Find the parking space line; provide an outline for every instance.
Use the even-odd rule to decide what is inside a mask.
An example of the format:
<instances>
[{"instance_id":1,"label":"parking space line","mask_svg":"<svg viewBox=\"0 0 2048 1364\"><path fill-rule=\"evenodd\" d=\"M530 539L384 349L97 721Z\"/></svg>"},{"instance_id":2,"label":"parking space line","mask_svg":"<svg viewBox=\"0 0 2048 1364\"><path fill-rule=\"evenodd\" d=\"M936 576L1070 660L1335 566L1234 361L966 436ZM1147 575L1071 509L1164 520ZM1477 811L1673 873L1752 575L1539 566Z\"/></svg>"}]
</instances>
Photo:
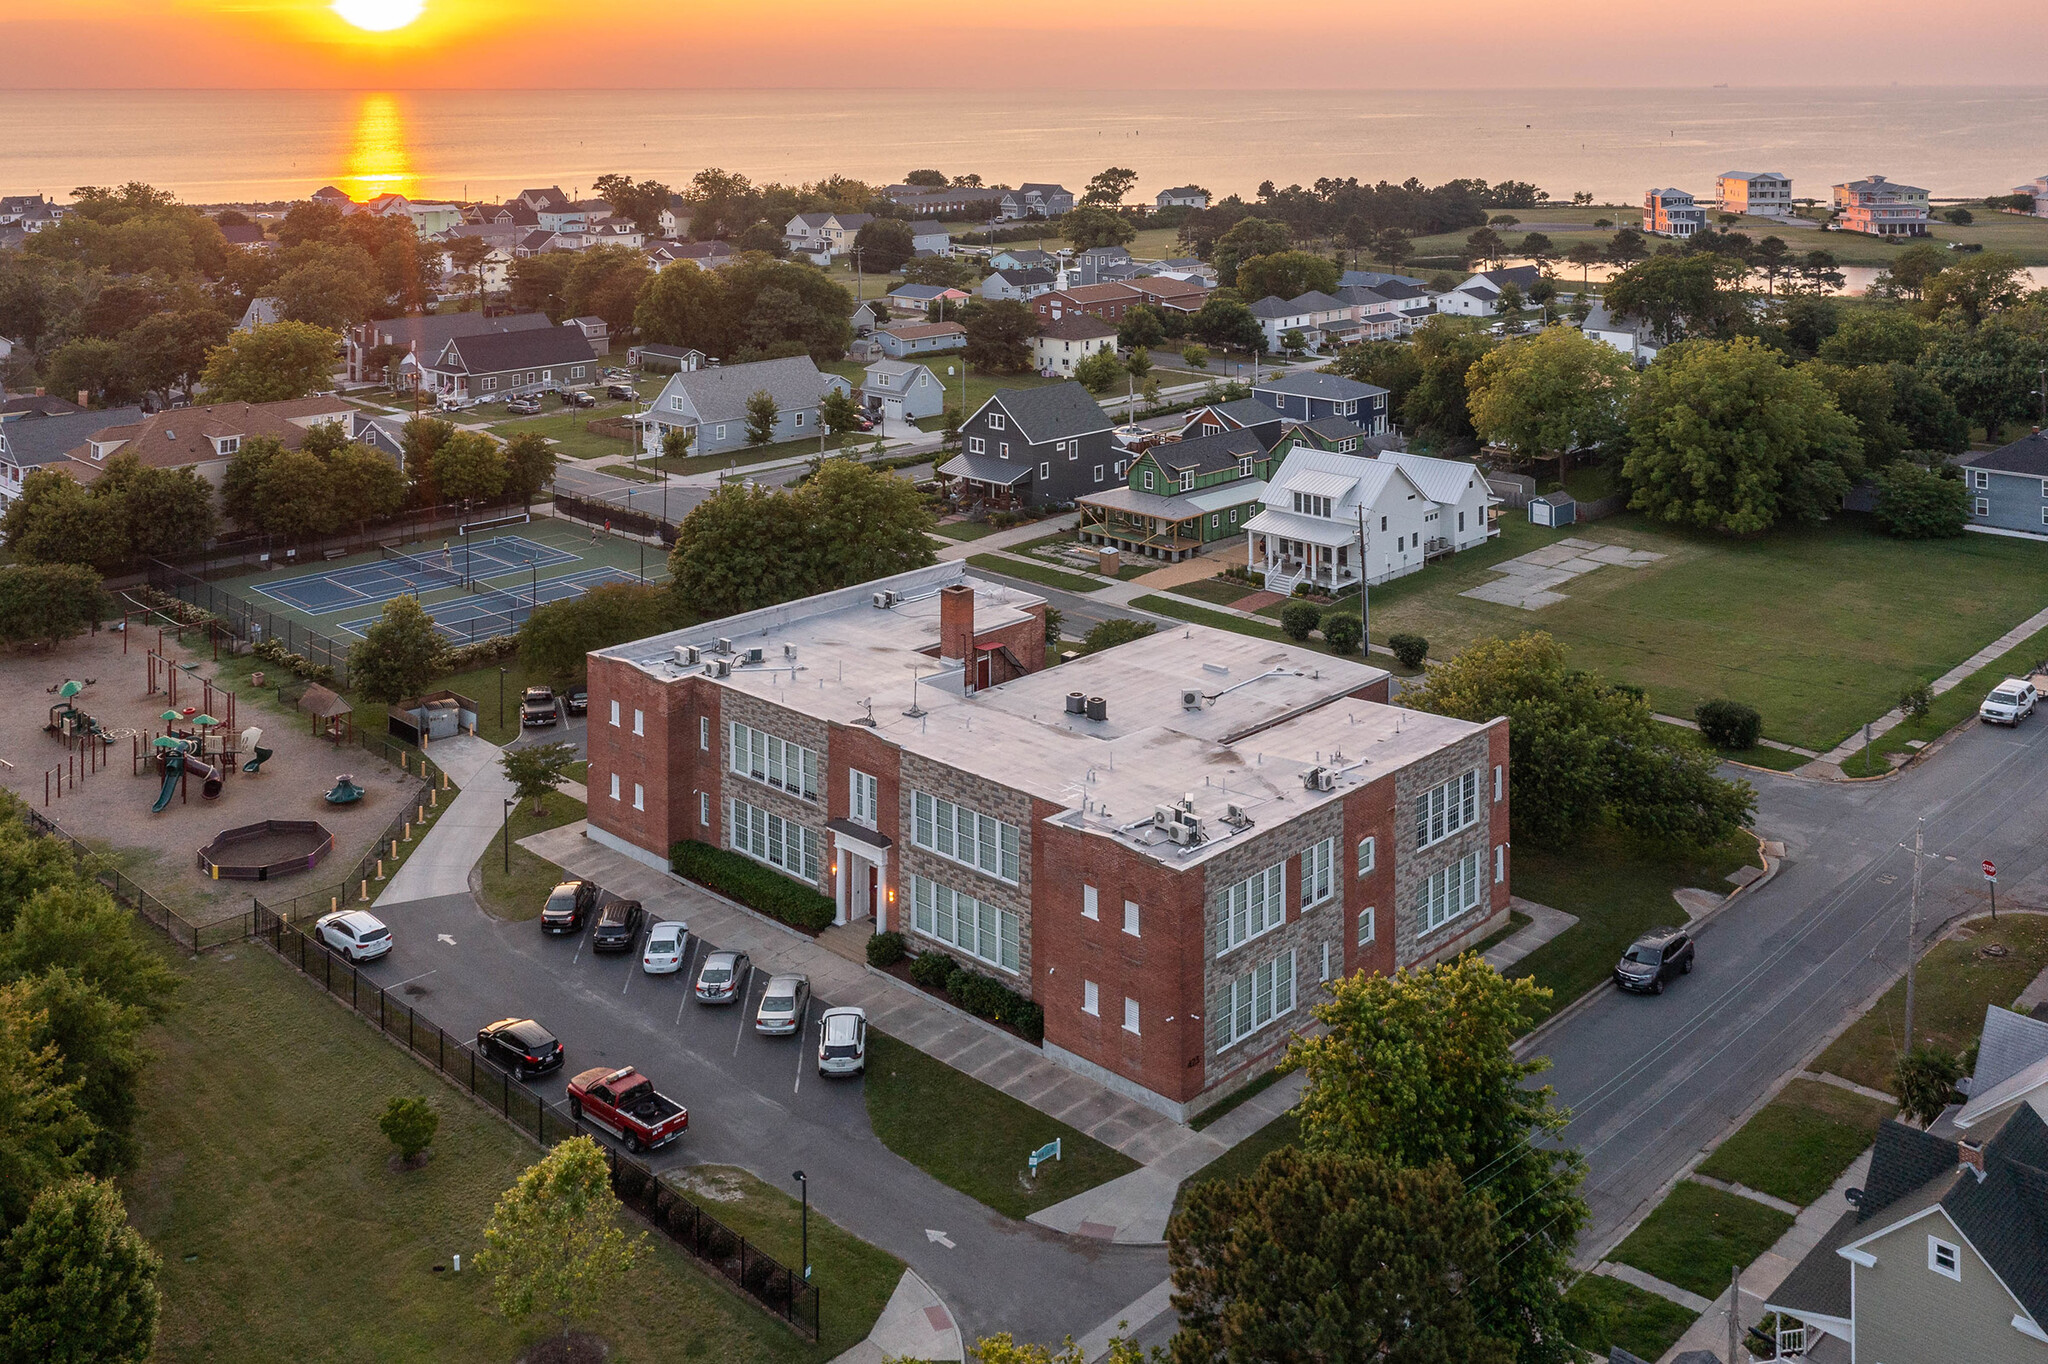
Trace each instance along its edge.
<instances>
[{"instance_id":1,"label":"parking space line","mask_svg":"<svg viewBox=\"0 0 2048 1364\"><path fill-rule=\"evenodd\" d=\"M386 991L394 989L436 973L438 967L387 985L383 987Z\"/></svg>"},{"instance_id":2,"label":"parking space line","mask_svg":"<svg viewBox=\"0 0 2048 1364\"><path fill-rule=\"evenodd\" d=\"M749 1009L748 995L751 988L752 964L749 959L742 977L742 982L738 992L738 1003L740 1007L740 1020L732 1055L737 1056L740 1044L745 1035L747 1024L746 1015Z\"/></svg>"},{"instance_id":3,"label":"parking space line","mask_svg":"<svg viewBox=\"0 0 2048 1364\"><path fill-rule=\"evenodd\" d=\"M681 981L683 989L674 1026L680 1027L681 1020L690 1000L693 990L691 972L691 959L696 953L701 940L696 934L690 934L685 940L684 951L677 975Z\"/></svg>"},{"instance_id":4,"label":"parking space line","mask_svg":"<svg viewBox=\"0 0 2048 1364\"><path fill-rule=\"evenodd\" d=\"M804 1062L807 1045L806 1040L808 1021L808 1011L811 1000L807 997L800 1019L800 1024L796 1034L797 1048L796 1075L793 1087L793 1095L799 1093L804 1066Z\"/></svg>"}]
</instances>

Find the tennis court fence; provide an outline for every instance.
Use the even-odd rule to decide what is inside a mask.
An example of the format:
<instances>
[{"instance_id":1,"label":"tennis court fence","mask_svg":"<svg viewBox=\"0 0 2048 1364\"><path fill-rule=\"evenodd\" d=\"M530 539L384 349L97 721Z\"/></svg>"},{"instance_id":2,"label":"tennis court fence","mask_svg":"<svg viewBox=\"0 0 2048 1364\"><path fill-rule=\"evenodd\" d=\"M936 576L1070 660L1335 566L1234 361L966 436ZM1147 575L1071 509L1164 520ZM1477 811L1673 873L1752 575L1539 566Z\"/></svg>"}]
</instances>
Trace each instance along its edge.
<instances>
[{"instance_id":1,"label":"tennis court fence","mask_svg":"<svg viewBox=\"0 0 2048 1364\"><path fill-rule=\"evenodd\" d=\"M345 690L348 686L348 644L269 611L187 569L156 559L149 568L149 587L212 614L236 639L252 645L265 639L281 642L289 653L300 656L312 664L332 668L335 688Z\"/></svg>"}]
</instances>

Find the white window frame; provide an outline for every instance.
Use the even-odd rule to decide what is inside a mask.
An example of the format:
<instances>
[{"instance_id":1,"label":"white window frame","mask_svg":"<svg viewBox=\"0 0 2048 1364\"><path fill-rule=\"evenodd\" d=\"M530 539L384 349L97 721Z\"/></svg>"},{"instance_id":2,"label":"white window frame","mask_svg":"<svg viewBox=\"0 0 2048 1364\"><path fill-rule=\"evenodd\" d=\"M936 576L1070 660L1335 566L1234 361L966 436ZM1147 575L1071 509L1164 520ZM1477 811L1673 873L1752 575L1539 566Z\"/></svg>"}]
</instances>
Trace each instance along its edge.
<instances>
[{"instance_id":1,"label":"white window frame","mask_svg":"<svg viewBox=\"0 0 2048 1364\"><path fill-rule=\"evenodd\" d=\"M854 822L870 829L876 828L879 814L879 784L877 776L855 769L849 769L849 818Z\"/></svg>"},{"instance_id":2,"label":"white window frame","mask_svg":"<svg viewBox=\"0 0 2048 1364\"><path fill-rule=\"evenodd\" d=\"M1123 903L1123 917L1122 932L1134 938L1141 937L1141 908L1137 902L1127 899Z\"/></svg>"},{"instance_id":3,"label":"white window frame","mask_svg":"<svg viewBox=\"0 0 2048 1364\"><path fill-rule=\"evenodd\" d=\"M1099 896L1096 886L1084 884L1082 900L1082 917L1091 920L1099 920Z\"/></svg>"},{"instance_id":4,"label":"white window frame","mask_svg":"<svg viewBox=\"0 0 2048 1364\"><path fill-rule=\"evenodd\" d=\"M1363 947L1370 945L1376 940L1376 907L1368 906L1359 913L1356 942L1358 946Z\"/></svg>"},{"instance_id":5,"label":"white window frame","mask_svg":"<svg viewBox=\"0 0 2048 1364\"><path fill-rule=\"evenodd\" d=\"M820 841L816 831L734 797L726 799L726 845L730 849L814 886L819 879Z\"/></svg>"},{"instance_id":6,"label":"white window frame","mask_svg":"<svg viewBox=\"0 0 2048 1364\"><path fill-rule=\"evenodd\" d=\"M1990 513L1990 507L1988 498L1978 497L1974 499L1973 514L1978 517L1987 517Z\"/></svg>"},{"instance_id":7,"label":"white window frame","mask_svg":"<svg viewBox=\"0 0 2048 1364\"><path fill-rule=\"evenodd\" d=\"M986 441L980 436L970 436L968 440L968 452L975 454L986 453Z\"/></svg>"},{"instance_id":8,"label":"white window frame","mask_svg":"<svg viewBox=\"0 0 2048 1364\"><path fill-rule=\"evenodd\" d=\"M1285 863L1284 859L1225 889L1222 896L1219 957L1281 926L1285 920Z\"/></svg>"},{"instance_id":9,"label":"white window frame","mask_svg":"<svg viewBox=\"0 0 2048 1364\"><path fill-rule=\"evenodd\" d=\"M1000 412L993 412L988 415L986 424L989 430L1003 430L1007 428L1006 416Z\"/></svg>"},{"instance_id":10,"label":"white window frame","mask_svg":"<svg viewBox=\"0 0 2048 1364\"><path fill-rule=\"evenodd\" d=\"M609 702L609 722L612 727L619 727L621 723L621 704L618 700L614 699Z\"/></svg>"},{"instance_id":11,"label":"white window frame","mask_svg":"<svg viewBox=\"0 0 2048 1364\"><path fill-rule=\"evenodd\" d=\"M949 945L1010 975L1019 974L1021 957L1021 915L912 872L907 881L910 904L909 922L916 933Z\"/></svg>"},{"instance_id":12,"label":"white window frame","mask_svg":"<svg viewBox=\"0 0 2048 1364\"><path fill-rule=\"evenodd\" d=\"M1478 908L1486 899L1483 893L1485 848L1460 857L1423 879L1416 887L1416 918L1422 934L1433 933Z\"/></svg>"},{"instance_id":13,"label":"white window frame","mask_svg":"<svg viewBox=\"0 0 2048 1364\"><path fill-rule=\"evenodd\" d=\"M644 736L644 711L637 707L634 711L634 719L632 733L637 736Z\"/></svg>"},{"instance_id":14,"label":"white window frame","mask_svg":"<svg viewBox=\"0 0 2048 1364\"><path fill-rule=\"evenodd\" d=\"M1505 858L1506 844L1495 845L1494 852L1494 871L1493 878L1494 884L1501 884L1505 882Z\"/></svg>"},{"instance_id":15,"label":"white window frame","mask_svg":"<svg viewBox=\"0 0 2048 1364\"><path fill-rule=\"evenodd\" d=\"M1418 796L1416 804L1416 846L1419 851L1435 845L1478 823L1478 806L1479 770L1475 768L1462 773Z\"/></svg>"},{"instance_id":16,"label":"white window frame","mask_svg":"<svg viewBox=\"0 0 2048 1364\"><path fill-rule=\"evenodd\" d=\"M1372 874L1376 867L1376 836L1366 836L1358 841L1356 848L1357 876L1362 877Z\"/></svg>"},{"instance_id":17,"label":"white window frame","mask_svg":"<svg viewBox=\"0 0 2048 1364\"><path fill-rule=\"evenodd\" d=\"M720 440L726 439L727 425L722 423L716 426L714 430L714 438Z\"/></svg>"},{"instance_id":18,"label":"white window frame","mask_svg":"<svg viewBox=\"0 0 2048 1364\"><path fill-rule=\"evenodd\" d=\"M1970 473L1972 490L1988 491L1989 485L1989 472L1984 470L1971 470Z\"/></svg>"},{"instance_id":19,"label":"white window frame","mask_svg":"<svg viewBox=\"0 0 2048 1364\"><path fill-rule=\"evenodd\" d=\"M708 716L700 716L700 751L710 751L710 721Z\"/></svg>"},{"instance_id":20,"label":"white window frame","mask_svg":"<svg viewBox=\"0 0 2048 1364\"><path fill-rule=\"evenodd\" d=\"M1497 764L1493 768L1493 800L1497 803L1503 799L1504 789L1504 766Z\"/></svg>"},{"instance_id":21,"label":"white window frame","mask_svg":"<svg viewBox=\"0 0 2048 1364\"><path fill-rule=\"evenodd\" d=\"M1049 480L1050 476L1051 466L1050 462L1042 462L1039 467L1039 478Z\"/></svg>"},{"instance_id":22,"label":"white window frame","mask_svg":"<svg viewBox=\"0 0 2048 1364\"><path fill-rule=\"evenodd\" d=\"M1104 465L1098 464L1093 467L1093 481L1102 482L1104 478ZM2043 509L2048 512L2048 507Z\"/></svg>"},{"instance_id":23,"label":"white window frame","mask_svg":"<svg viewBox=\"0 0 2048 1364\"><path fill-rule=\"evenodd\" d=\"M1228 982L1221 1028L1222 1043L1217 1050L1227 1050L1291 1013L1295 1005L1295 951L1290 949Z\"/></svg>"},{"instance_id":24,"label":"white window frame","mask_svg":"<svg viewBox=\"0 0 2048 1364\"><path fill-rule=\"evenodd\" d=\"M794 742L733 720L730 724L731 749L728 768L735 774L809 801L819 799L821 760L817 752Z\"/></svg>"},{"instance_id":25,"label":"white window frame","mask_svg":"<svg viewBox=\"0 0 2048 1364\"><path fill-rule=\"evenodd\" d=\"M1928 1268L1932 1272L1957 1282L1961 1281L1960 1249L1958 1245L1944 1241L1930 1234L1928 1238ZM1946 1264L1942 1263L1945 1255Z\"/></svg>"},{"instance_id":26,"label":"white window frame","mask_svg":"<svg viewBox=\"0 0 2048 1364\"><path fill-rule=\"evenodd\" d=\"M1095 982L1084 979L1081 1011L1085 1014L1099 1017L1099 988Z\"/></svg>"},{"instance_id":27,"label":"white window frame","mask_svg":"<svg viewBox=\"0 0 2048 1364\"><path fill-rule=\"evenodd\" d=\"M911 844L1013 885L1019 883L1021 874L1021 831L1015 826L924 791L912 789ZM964 846L970 851L963 857L959 850Z\"/></svg>"},{"instance_id":28,"label":"white window frame","mask_svg":"<svg viewBox=\"0 0 2048 1364\"><path fill-rule=\"evenodd\" d=\"M699 818L700 826L708 827L710 823L710 801L709 792L699 791Z\"/></svg>"},{"instance_id":29,"label":"white window frame","mask_svg":"<svg viewBox=\"0 0 2048 1364\"><path fill-rule=\"evenodd\" d=\"M1336 839L1332 836L1309 846L1302 852L1301 886L1301 907L1305 910L1326 902L1335 895L1334 854Z\"/></svg>"},{"instance_id":30,"label":"white window frame","mask_svg":"<svg viewBox=\"0 0 2048 1364\"><path fill-rule=\"evenodd\" d=\"M615 772L610 775L609 792L610 799L617 801L621 799L621 780L619 774Z\"/></svg>"},{"instance_id":31,"label":"white window frame","mask_svg":"<svg viewBox=\"0 0 2048 1364\"><path fill-rule=\"evenodd\" d=\"M633 788L633 808L637 810L645 810L643 784L636 782Z\"/></svg>"},{"instance_id":32,"label":"white window frame","mask_svg":"<svg viewBox=\"0 0 2048 1364\"><path fill-rule=\"evenodd\" d=\"M793 413L793 426L796 428L802 428L805 424L805 414L800 411Z\"/></svg>"},{"instance_id":33,"label":"white window frame","mask_svg":"<svg viewBox=\"0 0 2048 1364\"><path fill-rule=\"evenodd\" d=\"M1133 1035L1141 1035L1140 1028L1140 1008L1139 1003L1136 999L1126 996L1124 1002L1124 1011L1123 1030Z\"/></svg>"}]
</instances>

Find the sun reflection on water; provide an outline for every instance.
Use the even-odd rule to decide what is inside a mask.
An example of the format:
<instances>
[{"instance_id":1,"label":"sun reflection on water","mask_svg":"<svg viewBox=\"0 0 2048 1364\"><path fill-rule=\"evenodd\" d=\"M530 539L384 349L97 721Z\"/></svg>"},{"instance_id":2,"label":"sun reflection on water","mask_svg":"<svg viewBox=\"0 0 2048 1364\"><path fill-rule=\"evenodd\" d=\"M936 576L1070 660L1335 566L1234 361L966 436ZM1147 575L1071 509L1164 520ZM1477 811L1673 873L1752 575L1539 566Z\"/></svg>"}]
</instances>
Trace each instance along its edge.
<instances>
[{"instance_id":1,"label":"sun reflection on water","mask_svg":"<svg viewBox=\"0 0 2048 1364\"><path fill-rule=\"evenodd\" d=\"M411 194L417 183L409 152L405 113L398 99L390 94L379 93L363 95L347 160L347 170L337 185L360 203L383 193Z\"/></svg>"}]
</instances>

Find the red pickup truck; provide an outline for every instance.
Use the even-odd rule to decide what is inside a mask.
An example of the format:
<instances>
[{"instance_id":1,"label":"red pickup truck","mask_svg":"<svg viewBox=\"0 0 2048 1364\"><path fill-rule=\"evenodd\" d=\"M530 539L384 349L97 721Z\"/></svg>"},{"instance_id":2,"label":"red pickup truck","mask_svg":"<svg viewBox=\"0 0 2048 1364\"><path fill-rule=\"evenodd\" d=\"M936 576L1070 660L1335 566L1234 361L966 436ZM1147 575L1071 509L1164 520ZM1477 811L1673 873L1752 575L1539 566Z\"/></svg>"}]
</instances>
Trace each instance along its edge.
<instances>
[{"instance_id":1,"label":"red pickup truck","mask_svg":"<svg viewBox=\"0 0 2048 1364\"><path fill-rule=\"evenodd\" d=\"M681 1105L659 1094L649 1078L630 1067L613 1070L600 1068L583 1071L568 1081L567 1090L572 1110L582 1118L620 1138L635 1152L656 1148L676 1139L688 1126L688 1111Z\"/></svg>"}]
</instances>

